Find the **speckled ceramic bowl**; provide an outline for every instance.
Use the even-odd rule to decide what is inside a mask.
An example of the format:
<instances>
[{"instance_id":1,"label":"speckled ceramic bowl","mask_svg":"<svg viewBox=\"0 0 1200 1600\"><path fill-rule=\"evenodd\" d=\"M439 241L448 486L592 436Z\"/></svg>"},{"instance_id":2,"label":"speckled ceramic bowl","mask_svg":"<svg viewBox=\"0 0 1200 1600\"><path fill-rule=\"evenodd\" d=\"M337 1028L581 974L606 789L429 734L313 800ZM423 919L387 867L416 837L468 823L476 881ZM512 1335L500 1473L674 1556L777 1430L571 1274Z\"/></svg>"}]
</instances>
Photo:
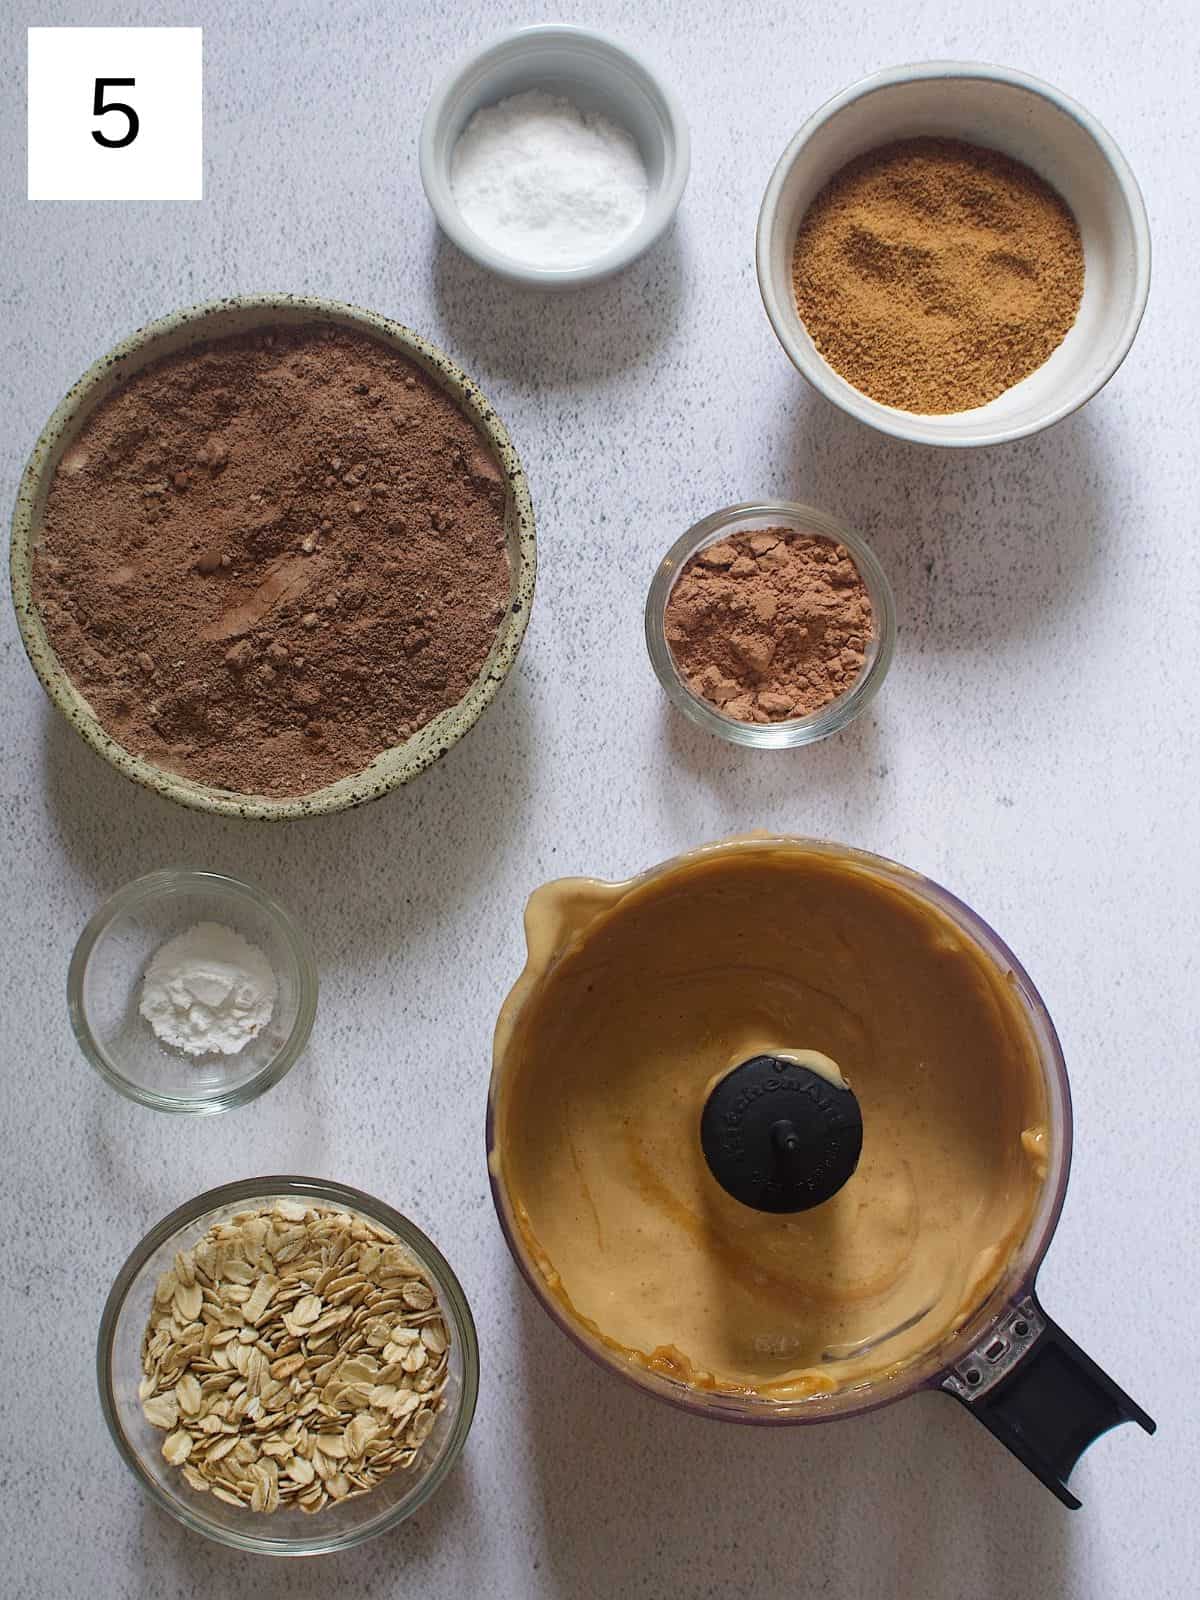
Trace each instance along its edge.
<instances>
[{"instance_id":1,"label":"speckled ceramic bowl","mask_svg":"<svg viewBox=\"0 0 1200 1600\"><path fill-rule=\"evenodd\" d=\"M396 322L350 305L309 297L273 294L228 299L183 309L132 334L91 367L60 402L35 445L21 481L12 523L11 577L18 624L27 653L50 698L78 733L125 776L171 799L200 810L251 819L278 820L337 812L369 801L411 780L431 765L467 732L490 703L519 651L533 598L536 562L533 510L523 466L504 426L479 388L440 349ZM510 571L510 605L483 666L467 693L401 744L384 751L363 770L307 794L280 799L220 789L189 780L125 749L104 730L89 704L58 661L33 599L32 567L46 499L59 462L95 409L131 375L164 356L218 338L272 326L317 322L349 327L390 345L426 371L475 425L508 483L505 521Z\"/></svg>"}]
</instances>

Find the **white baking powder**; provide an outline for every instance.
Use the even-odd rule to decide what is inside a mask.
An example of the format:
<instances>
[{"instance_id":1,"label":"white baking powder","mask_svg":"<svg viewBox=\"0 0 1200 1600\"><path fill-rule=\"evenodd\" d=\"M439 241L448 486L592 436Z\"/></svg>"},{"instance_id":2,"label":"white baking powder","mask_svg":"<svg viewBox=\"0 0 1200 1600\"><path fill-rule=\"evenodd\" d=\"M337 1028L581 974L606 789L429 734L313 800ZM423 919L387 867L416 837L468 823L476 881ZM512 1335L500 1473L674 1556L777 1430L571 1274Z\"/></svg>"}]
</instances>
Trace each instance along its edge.
<instances>
[{"instance_id":1,"label":"white baking powder","mask_svg":"<svg viewBox=\"0 0 1200 1600\"><path fill-rule=\"evenodd\" d=\"M637 145L627 131L600 114L580 111L571 101L532 89L474 113L454 148L451 166L451 190L465 221L491 246L532 265L558 269L592 262L634 230L645 212L648 182Z\"/></svg>"},{"instance_id":2,"label":"white baking powder","mask_svg":"<svg viewBox=\"0 0 1200 1600\"><path fill-rule=\"evenodd\" d=\"M140 1011L160 1040L191 1055L236 1054L263 1029L273 1012L277 994L276 976L263 952L227 926L203 921L162 945L154 955L145 974Z\"/></svg>"}]
</instances>

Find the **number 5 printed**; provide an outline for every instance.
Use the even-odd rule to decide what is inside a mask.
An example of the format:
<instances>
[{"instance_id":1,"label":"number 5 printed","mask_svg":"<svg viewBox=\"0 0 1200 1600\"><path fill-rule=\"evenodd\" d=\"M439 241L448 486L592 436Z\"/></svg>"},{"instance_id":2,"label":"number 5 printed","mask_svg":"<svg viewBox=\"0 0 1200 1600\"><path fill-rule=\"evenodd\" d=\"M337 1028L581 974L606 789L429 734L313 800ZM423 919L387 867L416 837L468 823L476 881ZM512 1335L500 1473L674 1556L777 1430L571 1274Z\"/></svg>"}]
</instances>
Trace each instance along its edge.
<instances>
[{"instance_id":1,"label":"number 5 printed","mask_svg":"<svg viewBox=\"0 0 1200 1600\"><path fill-rule=\"evenodd\" d=\"M137 137L140 125L138 114L134 108L125 102L113 100L105 103L104 96L107 89L133 87L137 81L133 78L95 78L92 114L98 117L114 112L123 115L127 122L126 131L119 137L110 137L98 129L92 129L92 137L99 145L112 149L119 149L130 145Z\"/></svg>"},{"instance_id":2,"label":"number 5 printed","mask_svg":"<svg viewBox=\"0 0 1200 1600\"><path fill-rule=\"evenodd\" d=\"M203 130L203 30L198 27L32 27L28 29L27 109L27 190L30 201L201 201L204 193Z\"/></svg>"}]
</instances>

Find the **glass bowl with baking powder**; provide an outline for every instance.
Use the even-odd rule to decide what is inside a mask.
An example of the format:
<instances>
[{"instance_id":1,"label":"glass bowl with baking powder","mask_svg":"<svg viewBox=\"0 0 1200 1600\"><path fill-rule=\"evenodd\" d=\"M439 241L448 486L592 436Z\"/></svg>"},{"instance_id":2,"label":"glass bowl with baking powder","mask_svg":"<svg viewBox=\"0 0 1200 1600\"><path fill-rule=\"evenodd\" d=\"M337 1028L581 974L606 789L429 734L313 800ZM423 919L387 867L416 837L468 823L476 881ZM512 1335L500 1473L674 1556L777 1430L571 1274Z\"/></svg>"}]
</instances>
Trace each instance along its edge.
<instances>
[{"instance_id":1,"label":"glass bowl with baking powder","mask_svg":"<svg viewBox=\"0 0 1200 1600\"><path fill-rule=\"evenodd\" d=\"M733 744L760 749L792 748L818 741L846 727L869 705L881 687L893 657L896 637L895 608L891 585L879 561L865 541L832 515L810 506L779 500L738 504L722 509L695 524L672 545L654 573L645 605L646 644L655 673L672 704L695 724ZM675 586L691 559L705 549L736 537L780 528L827 540L846 549L862 580L871 606L872 626L864 640L862 665L840 693L809 714L764 722L748 721L728 714L715 703L694 691L680 670L667 639L666 612Z\"/></svg>"},{"instance_id":2,"label":"glass bowl with baking powder","mask_svg":"<svg viewBox=\"0 0 1200 1600\"><path fill-rule=\"evenodd\" d=\"M280 1080L304 1050L315 1017L318 992L317 970L306 939L283 907L254 887L216 872L167 867L121 887L93 916L78 940L68 971L67 994L71 1025L84 1056L111 1086L135 1101L166 1112L209 1114L248 1103Z\"/></svg>"}]
</instances>

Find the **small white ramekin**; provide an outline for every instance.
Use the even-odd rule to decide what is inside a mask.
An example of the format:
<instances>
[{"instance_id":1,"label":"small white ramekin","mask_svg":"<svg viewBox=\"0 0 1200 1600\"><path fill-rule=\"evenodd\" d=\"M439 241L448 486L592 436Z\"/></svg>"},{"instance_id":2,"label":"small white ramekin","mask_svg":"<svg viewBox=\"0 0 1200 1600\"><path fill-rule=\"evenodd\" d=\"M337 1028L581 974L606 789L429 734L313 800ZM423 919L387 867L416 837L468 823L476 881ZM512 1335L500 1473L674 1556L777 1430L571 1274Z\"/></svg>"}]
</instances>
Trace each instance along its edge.
<instances>
[{"instance_id":1,"label":"small white ramekin","mask_svg":"<svg viewBox=\"0 0 1200 1600\"><path fill-rule=\"evenodd\" d=\"M823 395L848 414L889 435L914 442L955 447L989 445L1021 438L1053 425L1086 403L1113 375L1130 349L1144 311L1149 288L1151 248L1145 207L1134 175L1111 137L1083 107L1044 82L1020 72L978 63L932 62L888 69L854 84L823 105L796 134L773 171L761 208L757 233L757 273L765 308L779 341L797 368ZM1064 341L1041 367L985 406L962 412L932 415L908 412L877 402L852 386L821 355L802 322L793 296L791 268L795 239L805 212L826 183L853 158L889 142L921 135L942 136L997 149L1035 169L1062 196L1079 222L1085 260L1085 285L1077 319Z\"/></svg>"},{"instance_id":2,"label":"small white ramekin","mask_svg":"<svg viewBox=\"0 0 1200 1600\"><path fill-rule=\"evenodd\" d=\"M542 288L571 288L600 280L625 268L651 247L671 224L686 184L690 161L690 138L681 105L670 89L633 53L596 32L564 23L523 27L497 39L459 63L435 90L422 124L419 143L420 172L425 193L443 231L465 253L482 266L515 283ZM454 198L449 176L454 147L470 117L480 108L534 88L570 99L580 110L600 113L628 130L637 145L650 181L646 210L638 226L615 246L588 263L568 268L542 268L495 249L466 223Z\"/></svg>"}]
</instances>

